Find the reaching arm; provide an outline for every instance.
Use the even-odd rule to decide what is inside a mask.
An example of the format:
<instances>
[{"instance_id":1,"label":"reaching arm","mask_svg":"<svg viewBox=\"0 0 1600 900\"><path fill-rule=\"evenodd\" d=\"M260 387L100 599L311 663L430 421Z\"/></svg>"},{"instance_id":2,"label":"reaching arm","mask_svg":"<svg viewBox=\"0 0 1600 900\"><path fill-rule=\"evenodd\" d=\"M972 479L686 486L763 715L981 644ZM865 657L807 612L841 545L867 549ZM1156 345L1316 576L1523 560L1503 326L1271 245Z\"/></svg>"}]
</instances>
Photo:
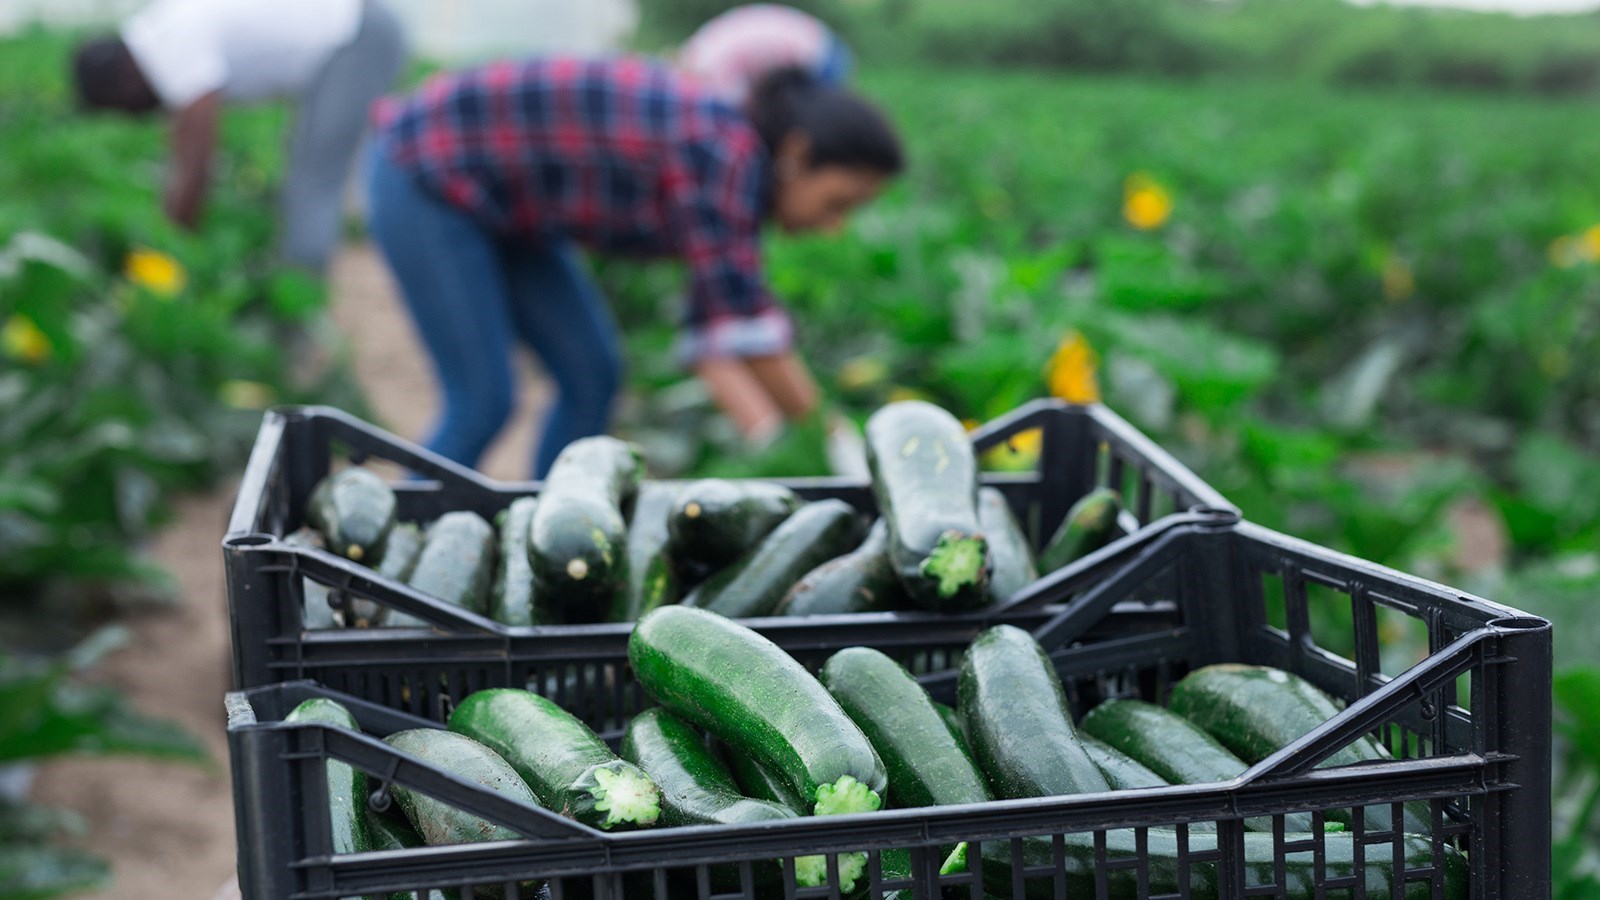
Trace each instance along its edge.
<instances>
[{"instance_id":1,"label":"reaching arm","mask_svg":"<svg viewBox=\"0 0 1600 900\"><path fill-rule=\"evenodd\" d=\"M172 161L163 203L164 212L174 223L192 231L198 224L203 209L215 147L221 107L221 91L214 91L202 96L175 114L171 127Z\"/></svg>"},{"instance_id":2,"label":"reaching arm","mask_svg":"<svg viewBox=\"0 0 1600 900\"><path fill-rule=\"evenodd\" d=\"M695 372L706 385L714 401L730 418L743 436L753 444L765 444L782 431L785 420L805 419L817 408L818 388L804 363L793 351L764 356L743 358L733 357L707 358L696 363Z\"/></svg>"}]
</instances>

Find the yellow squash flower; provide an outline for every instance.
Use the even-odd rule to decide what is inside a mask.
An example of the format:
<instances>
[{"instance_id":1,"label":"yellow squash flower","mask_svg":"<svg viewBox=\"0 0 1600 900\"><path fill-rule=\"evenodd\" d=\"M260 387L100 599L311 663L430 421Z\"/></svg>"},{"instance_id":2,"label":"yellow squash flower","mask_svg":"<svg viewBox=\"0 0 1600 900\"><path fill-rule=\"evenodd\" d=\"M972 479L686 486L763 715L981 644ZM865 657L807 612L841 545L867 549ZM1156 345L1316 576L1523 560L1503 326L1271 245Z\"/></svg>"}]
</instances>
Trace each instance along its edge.
<instances>
[{"instance_id":1,"label":"yellow squash flower","mask_svg":"<svg viewBox=\"0 0 1600 900\"><path fill-rule=\"evenodd\" d=\"M218 394L223 403L233 408L261 410L270 406L276 401L276 393L272 387L258 382L242 380L227 380L220 385Z\"/></svg>"},{"instance_id":2,"label":"yellow squash flower","mask_svg":"<svg viewBox=\"0 0 1600 900\"><path fill-rule=\"evenodd\" d=\"M887 365L880 359L868 355L850 359L841 365L836 378L839 388L846 391L859 391L884 382L889 374Z\"/></svg>"},{"instance_id":3,"label":"yellow squash flower","mask_svg":"<svg viewBox=\"0 0 1600 900\"><path fill-rule=\"evenodd\" d=\"M0 327L0 346L7 357L24 363L36 364L52 357L54 348L47 335L42 332L34 321L26 315L15 314L7 318L4 327Z\"/></svg>"},{"instance_id":4,"label":"yellow squash flower","mask_svg":"<svg viewBox=\"0 0 1600 900\"><path fill-rule=\"evenodd\" d=\"M160 296L169 297L175 296L183 290L187 281L187 274L181 264L171 257L161 252L145 248L139 248L130 252L125 261L124 273L128 280Z\"/></svg>"},{"instance_id":5,"label":"yellow squash flower","mask_svg":"<svg viewBox=\"0 0 1600 900\"><path fill-rule=\"evenodd\" d=\"M1006 442L985 451L982 457L982 468L993 471L1030 471L1036 469L1042 447L1042 430L1035 428L1014 435Z\"/></svg>"},{"instance_id":6,"label":"yellow squash flower","mask_svg":"<svg viewBox=\"0 0 1600 900\"><path fill-rule=\"evenodd\" d=\"M1584 231L1581 237L1582 253L1590 262L1600 262L1600 225L1595 225Z\"/></svg>"},{"instance_id":7,"label":"yellow squash flower","mask_svg":"<svg viewBox=\"0 0 1600 900\"><path fill-rule=\"evenodd\" d=\"M887 401L891 403L898 402L918 400L927 400L928 396L923 392L910 388L902 386L895 386L887 393Z\"/></svg>"},{"instance_id":8,"label":"yellow squash flower","mask_svg":"<svg viewBox=\"0 0 1600 900\"><path fill-rule=\"evenodd\" d=\"M1160 227L1168 221L1173 211L1173 201L1171 195L1147 173L1137 172L1125 179L1124 191L1123 216L1128 223L1139 230L1149 231Z\"/></svg>"},{"instance_id":9,"label":"yellow squash flower","mask_svg":"<svg viewBox=\"0 0 1600 900\"><path fill-rule=\"evenodd\" d=\"M1082 334L1074 330L1067 333L1062 339L1047 365L1046 372L1051 396L1071 403L1086 404L1099 402L1101 396L1096 376L1099 360L1098 355Z\"/></svg>"}]
</instances>

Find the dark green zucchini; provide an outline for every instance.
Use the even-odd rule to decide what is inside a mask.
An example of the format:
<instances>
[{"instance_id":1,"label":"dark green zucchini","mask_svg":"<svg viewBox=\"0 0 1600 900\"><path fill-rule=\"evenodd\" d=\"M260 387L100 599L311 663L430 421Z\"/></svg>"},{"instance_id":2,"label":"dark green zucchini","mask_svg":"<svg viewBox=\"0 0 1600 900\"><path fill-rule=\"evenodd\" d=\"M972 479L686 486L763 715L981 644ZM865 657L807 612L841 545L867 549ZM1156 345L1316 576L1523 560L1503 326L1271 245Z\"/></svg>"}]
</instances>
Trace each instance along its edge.
<instances>
[{"instance_id":1,"label":"dark green zucchini","mask_svg":"<svg viewBox=\"0 0 1600 900\"><path fill-rule=\"evenodd\" d=\"M1219 663L1193 671L1174 686L1169 702L1171 710L1203 729L1249 764L1259 762L1340 713L1340 708L1331 697L1297 675L1274 668ZM1393 756L1371 736L1363 736L1330 756L1321 766L1330 767L1388 760ZM1431 808L1428 803L1414 802L1404 805L1404 829L1409 832L1428 833L1432 830ZM1371 806L1364 811L1367 830L1388 831L1393 827L1393 815L1389 806Z\"/></svg>"},{"instance_id":2,"label":"dark green zucchini","mask_svg":"<svg viewBox=\"0 0 1600 900\"><path fill-rule=\"evenodd\" d=\"M1086 753L1077 738L1061 682L1047 655L1029 633L1013 626L998 625L979 634L963 659L958 678L959 709L973 755L998 795L1007 799L1101 792L1110 790L1105 778Z\"/></svg>"},{"instance_id":3,"label":"dark green zucchini","mask_svg":"<svg viewBox=\"0 0 1600 900\"><path fill-rule=\"evenodd\" d=\"M652 826L660 815L659 791L647 774L635 765L620 759L587 725L549 699L522 689L499 688L476 691L462 700L449 715L449 730L468 736L500 755L523 779L543 806L596 829L615 830Z\"/></svg>"},{"instance_id":4,"label":"dark green zucchini","mask_svg":"<svg viewBox=\"0 0 1600 900\"><path fill-rule=\"evenodd\" d=\"M889 530L889 555L903 588L916 604L932 610L974 609L988 602L987 544L978 521L977 504L978 469L970 442L960 422L941 408L919 400L888 404L872 415L865 428L874 497Z\"/></svg>"},{"instance_id":5,"label":"dark green zucchini","mask_svg":"<svg viewBox=\"0 0 1600 900\"><path fill-rule=\"evenodd\" d=\"M732 563L749 551L801 506L801 499L789 488L770 482L756 480L734 481L713 478L693 482L681 488L670 517L668 526L674 555L685 562L702 566L712 571Z\"/></svg>"},{"instance_id":6,"label":"dark green zucchini","mask_svg":"<svg viewBox=\"0 0 1600 900\"><path fill-rule=\"evenodd\" d=\"M667 606L648 614L634 629L629 642L629 657L639 683L667 709L716 735L735 754L750 754L783 778L804 798L810 813L820 815L873 811L880 807L887 780L884 766L867 738L816 679L782 649L750 629L715 614L681 606Z\"/></svg>"},{"instance_id":7,"label":"dark green zucchini","mask_svg":"<svg viewBox=\"0 0 1600 900\"><path fill-rule=\"evenodd\" d=\"M810 805L800 793L783 778L775 774L749 754L731 752L727 746L713 737L707 741L707 745L715 757L723 761L732 773L741 793L756 799L775 804L801 815L807 814Z\"/></svg>"},{"instance_id":8,"label":"dark green zucchini","mask_svg":"<svg viewBox=\"0 0 1600 900\"><path fill-rule=\"evenodd\" d=\"M372 563L381 557L386 539L396 522L396 497L389 485L375 473L362 467L351 467L325 477L314 488L307 505L306 520L323 533L331 551L357 562Z\"/></svg>"},{"instance_id":9,"label":"dark green zucchini","mask_svg":"<svg viewBox=\"0 0 1600 900\"><path fill-rule=\"evenodd\" d=\"M398 523L391 531L386 544L384 555L377 569L379 574L401 583L407 583L420 557L425 538L423 531L414 523ZM369 621L369 626L404 627L426 627L426 623L415 617L387 607L377 606Z\"/></svg>"},{"instance_id":10,"label":"dark green zucchini","mask_svg":"<svg viewBox=\"0 0 1600 900\"><path fill-rule=\"evenodd\" d=\"M970 755L970 751L964 731L964 725L959 714L956 709L946 704L934 702L935 708L953 736L957 738L964 750Z\"/></svg>"},{"instance_id":11,"label":"dark green zucchini","mask_svg":"<svg viewBox=\"0 0 1600 900\"><path fill-rule=\"evenodd\" d=\"M332 829L332 849L335 854L363 852L372 848L373 840L368 831L365 814L368 794L366 773L339 760L329 759L326 763L328 799ZM284 718L284 722L315 722L359 732L359 725L345 706L331 699L314 698L301 702Z\"/></svg>"},{"instance_id":12,"label":"dark green zucchini","mask_svg":"<svg viewBox=\"0 0 1600 900\"><path fill-rule=\"evenodd\" d=\"M1086 714L1078 726L1082 733L1095 737L1147 767L1170 784L1203 784L1228 781L1243 773L1249 766L1204 731L1180 716L1159 706L1135 699L1114 699L1103 702ZM1284 815L1284 829L1303 833L1312 829L1311 816L1305 812ZM1254 830L1271 831L1274 825L1270 817L1246 819L1246 826Z\"/></svg>"},{"instance_id":13,"label":"dark green zucchini","mask_svg":"<svg viewBox=\"0 0 1600 900\"><path fill-rule=\"evenodd\" d=\"M1141 856L1132 828L1105 831L1105 860L1110 863L1123 863L1122 868L1099 867L1093 833L1070 833L1062 836L1066 897L1105 897L1109 900L1132 900L1157 895L1179 895L1181 888L1177 833L1171 829L1154 828L1147 830L1143 866L1130 865ZM1044 900L1060 897L1053 874L1027 878L1019 891L1014 891L1012 841L984 841L982 848L984 888L989 895ZM1319 888L1317 858L1310 850L1285 854L1282 892L1272 896L1298 900L1347 895L1347 888ZM1390 897L1397 874L1392 843L1367 844L1361 851L1364 883L1367 898ZM1244 833L1244 879L1253 886L1277 884L1273 835L1257 832ZM1357 845L1348 833L1325 833L1323 838L1322 883L1356 878ZM1465 857L1448 844L1442 847L1443 900L1466 900L1470 890L1470 871ZM1187 895L1192 900L1222 900L1215 861L1189 863ZM1030 837L1021 842L1022 865L1053 872L1057 853L1052 839ZM1431 838L1412 835L1402 839L1406 868L1433 868L1435 863ZM1217 835L1191 832L1186 839L1188 855L1216 853ZM1401 896L1407 900L1434 900L1430 881L1406 881ZM1285 842L1311 841L1313 834L1285 832ZM1105 874L1107 894L1097 894L1097 872ZM1144 890L1140 891L1140 873L1148 879Z\"/></svg>"},{"instance_id":14,"label":"dark green zucchini","mask_svg":"<svg viewBox=\"0 0 1600 900\"><path fill-rule=\"evenodd\" d=\"M496 517L499 540L498 567L490 600L489 617L498 622L515 626L529 626L539 623L532 572L526 551L527 537L538 500L532 496L516 499Z\"/></svg>"},{"instance_id":15,"label":"dark green zucchini","mask_svg":"<svg viewBox=\"0 0 1600 900\"><path fill-rule=\"evenodd\" d=\"M1039 575L1030 543L1003 493L992 487L982 487L978 495L978 522L988 543L990 566L989 588L992 598L997 602L1004 601L1037 579Z\"/></svg>"},{"instance_id":16,"label":"dark green zucchini","mask_svg":"<svg viewBox=\"0 0 1600 900\"><path fill-rule=\"evenodd\" d=\"M733 776L706 744L705 738L688 723L663 708L655 707L638 714L629 723L621 745L622 758L642 768L660 789L662 825L733 824L794 818L797 814L788 806L743 795Z\"/></svg>"},{"instance_id":17,"label":"dark green zucchini","mask_svg":"<svg viewBox=\"0 0 1600 900\"><path fill-rule=\"evenodd\" d=\"M750 552L691 591L683 600L683 605L701 608L732 618L760 617L772 614L791 586L805 574L823 562L848 551L860 537L860 522L852 507L840 500L831 499L805 504L757 544Z\"/></svg>"},{"instance_id":18,"label":"dark green zucchini","mask_svg":"<svg viewBox=\"0 0 1600 900\"><path fill-rule=\"evenodd\" d=\"M308 577L301 577L302 595L303 627L309 630L323 630L337 628L341 626L339 614L332 606L330 600L330 588ZM283 538L283 543L290 546L325 549L325 543L321 534L310 528L303 527Z\"/></svg>"},{"instance_id":19,"label":"dark green zucchini","mask_svg":"<svg viewBox=\"0 0 1600 900\"><path fill-rule=\"evenodd\" d=\"M875 521L861 545L851 552L828 561L813 569L792 586L776 610L779 614L796 616L821 615L902 609L906 603L904 592L887 554L888 531L886 522L881 518Z\"/></svg>"},{"instance_id":20,"label":"dark green zucchini","mask_svg":"<svg viewBox=\"0 0 1600 900\"><path fill-rule=\"evenodd\" d=\"M636 445L605 436L578 439L562 450L547 476L529 531L527 550L537 592L561 621L577 623L602 621L614 611L618 594L626 590L626 515L633 505L643 474L642 453Z\"/></svg>"},{"instance_id":21,"label":"dark green zucchini","mask_svg":"<svg viewBox=\"0 0 1600 900\"><path fill-rule=\"evenodd\" d=\"M424 545L408 583L418 591L480 615L487 614L488 595L495 565L495 536L493 528L483 518L472 512L460 511L445 514L430 525Z\"/></svg>"},{"instance_id":22,"label":"dark green zucchini","mask_svg":"<svg viewBox=\"0 0 1600 900\"><path fill-rule=\"evenodd\" d=\"M891 805L900 808L977 803L993 799L986 782L963 745L951 731L924 688L898 663L879 651L864 647L842 649L829 658L820 675L822 683L866 736L886 767Z\"/></svg>"},{"instance_id":23,"label":"dark green zucchini","mask_svg":"<svg viewBox=\"0 0 1600 900\"><path fill-rule=\"evenodd\" d=\"M1121 506L1120 495L1115 491L1100 487L1086 495L1071 507L1066 516L1039 556L1038 567L1041 574L1053 572L1103 547L1116 537L1118 530L1117 521Z\"/></svg>"},{"instance_id":24,"label":"dark green zucchini","mask_svg":"<svg viewBox=\"0 0 1600 900\"><path fill-rule=\"evenodd\" d=\"M1170 782L1128 755L1088 734L1080 728L1078 737L1086 753L1100 770L1113 790L1138 789L1170 786Z\"/></svg>"},{"instance_id":25,"label":"dark green zucchini","mask_svg":"<svg viewBox=\"0 0 1600 900\"><path fill-rule=\"evenodd\" d=\"M492 750L465 736L440 729L425 728L397 732L384 739L389 745L428 764L517 801L538 806L534 795L512 767ZM391 790L399 807L423 841L430 846L521 839L516 832L471 815L424 794L396 785Z\"/></svg>"},{"instance_id":26,"label":"dark green zucchini","mask_svg":"<svg viewBox=\"0 0 1600 900\"><path fill-rule=\"evenodd\" d=\"M424 846L422 839L404 818L374 812L367 808L366 819L368 830L372 837L371 850L385 851L404 850ZM435 890L426 892L426 900L458 900L459 892L452 890ZM419 895L412 891L389 893L384 900L419 900Z\"/></svg>"},{"instance_id":27,"label":"dark green zucchini","mask_svg":"<svg viewBox=\"0 0 1600 900\"><path fill-rule=\"evenodd\" d=\"M624 621L633 621L657 607L678 602L680 588L676 565L671 550L668 522L676 500L678 486L668 482L644 482L640 488L627 534L628 579L625 594L625 608L612 618Z\"/></svg>"}]
</instances>

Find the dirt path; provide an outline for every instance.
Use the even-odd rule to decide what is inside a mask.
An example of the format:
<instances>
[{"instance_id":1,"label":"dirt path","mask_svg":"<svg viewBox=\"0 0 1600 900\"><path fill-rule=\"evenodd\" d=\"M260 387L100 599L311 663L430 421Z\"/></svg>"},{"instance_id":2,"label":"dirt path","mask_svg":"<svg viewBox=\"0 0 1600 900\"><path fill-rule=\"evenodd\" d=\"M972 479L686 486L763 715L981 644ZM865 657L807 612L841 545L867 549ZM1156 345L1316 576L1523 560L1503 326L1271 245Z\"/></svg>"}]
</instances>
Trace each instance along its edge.
<instances>
[{"instance_id":1,"label":"dirt path","mask_svg":"<svg viewBox=\"0 0 1600 900\"><path fill-rule=\"evenodd\" d=\"M140 900L226 897L234 869L234 825L221 696L229 686L229 652L223 575L219 545L236 487L231 483L214 492L181 499L174 524L159 535L152 549L156 560L176 576L184 602L171 611L130 620L133 642L105 663L100 676L123 687L142 711L176 720L203 738L216 763L210 770L123 759L77 759L53 763L40 771L33 798L79 811L89 825L84 844L112 861L115 878L109 891L98 896ZM437 402L432 376L382 263L369 248L357 246L344 252L333 271L334 320L351 339L354 367L380 420L402 435L415 438L427 428ZM534 423L547 395L526 365L518 414L484 464L485 471L502 478L527 477Z\"/></svg>"}]
</instances>

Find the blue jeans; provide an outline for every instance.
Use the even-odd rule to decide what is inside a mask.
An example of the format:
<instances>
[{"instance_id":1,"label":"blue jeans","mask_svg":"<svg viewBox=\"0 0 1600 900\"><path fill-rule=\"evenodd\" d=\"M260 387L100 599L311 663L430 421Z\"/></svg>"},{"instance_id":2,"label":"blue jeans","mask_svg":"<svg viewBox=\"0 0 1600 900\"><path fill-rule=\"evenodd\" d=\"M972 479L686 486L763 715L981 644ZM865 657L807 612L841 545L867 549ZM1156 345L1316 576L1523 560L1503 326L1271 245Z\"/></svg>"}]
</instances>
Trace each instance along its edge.
<instances>
[{"instance_id":1,"label":"blue jeans","mask_svg":"<svg viewBox=\"0 0 1600 900\"><path fill-rule=\"evenodd\" d=\"M567 241L537 245L509 240L485 228L467 213L435 196L374 147L366 155L371 232L392 270L432 360L444 393L444 409L425 445L448 458L473 467L510 416L514 403L513 341L520 340L536 354L557 387L557 397L546 418L533 467L534 478L543 478L559 451L576 438L605 433L623 372L618 333L604 298L585 270L574 248Z\"/></svg>"}]
</instances>

